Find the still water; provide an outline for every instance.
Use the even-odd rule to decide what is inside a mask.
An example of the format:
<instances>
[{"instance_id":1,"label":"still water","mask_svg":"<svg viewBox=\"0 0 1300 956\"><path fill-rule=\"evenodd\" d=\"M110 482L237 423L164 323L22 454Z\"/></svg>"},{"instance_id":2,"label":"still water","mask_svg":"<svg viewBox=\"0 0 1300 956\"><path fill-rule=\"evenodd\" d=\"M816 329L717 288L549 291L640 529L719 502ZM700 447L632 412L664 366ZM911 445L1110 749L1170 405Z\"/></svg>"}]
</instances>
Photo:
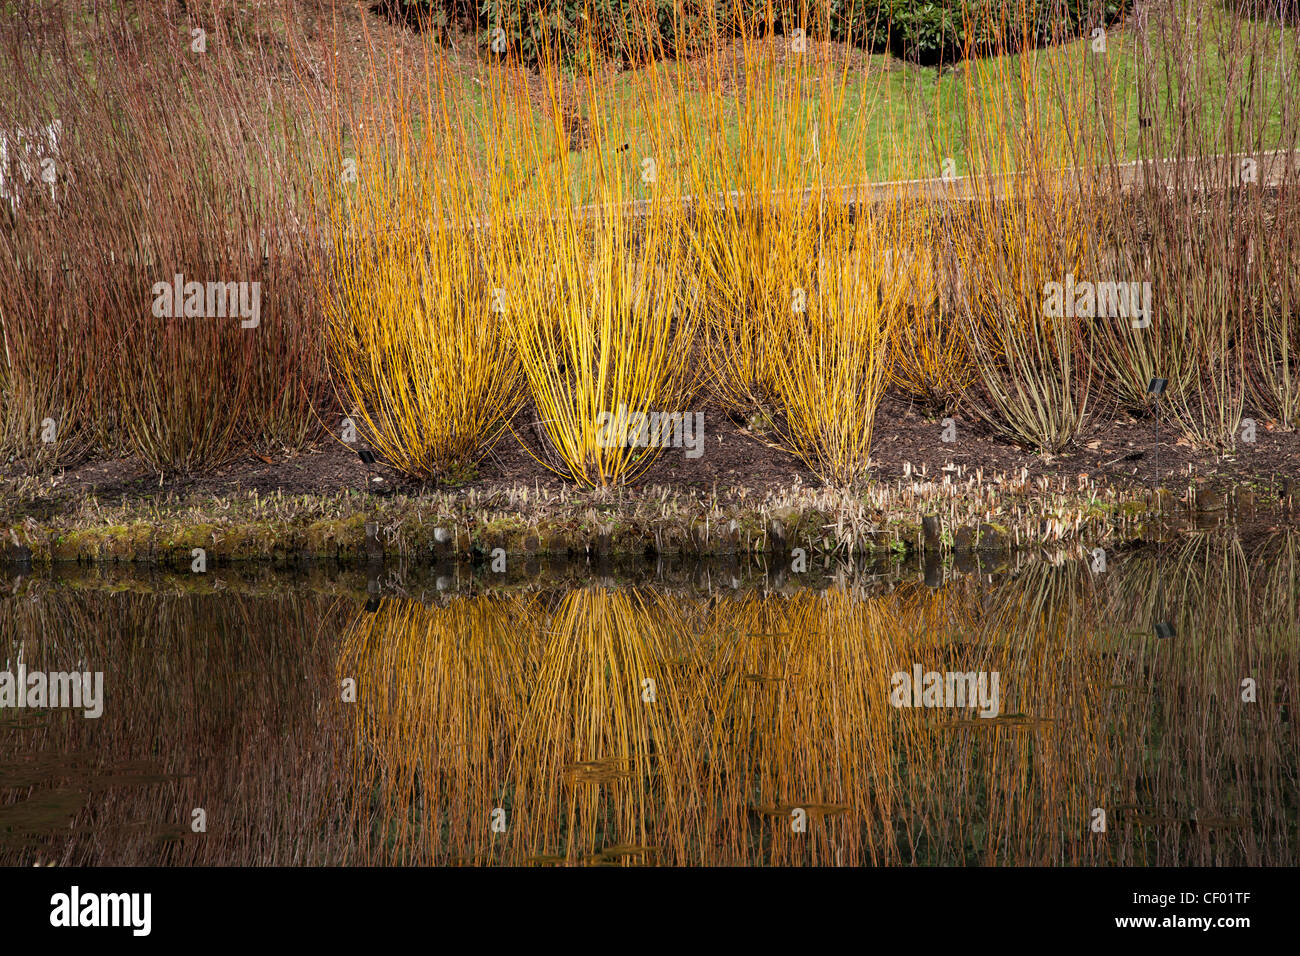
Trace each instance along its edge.
<instances>
[{"instance_id":1,"label":"still water","mask_svg":"<svg viewBox=\"0 0 1300 956\"><path fill-rule=\"evenodd\" d=\"M260 570L148 576L102 570L0 575L0 777L0 865L257 864L670 865L1291 865L1297 863L1300 756L1294 720L1300 689L1300 535L1246 539L1214 533L1155 550L1017 559L996 565L871 566L814 562L803 572L769 564L530 565L494 575L487 566L282 574ZM73 682L84 698L65 707Z\"/></svg>"}]
</instances>

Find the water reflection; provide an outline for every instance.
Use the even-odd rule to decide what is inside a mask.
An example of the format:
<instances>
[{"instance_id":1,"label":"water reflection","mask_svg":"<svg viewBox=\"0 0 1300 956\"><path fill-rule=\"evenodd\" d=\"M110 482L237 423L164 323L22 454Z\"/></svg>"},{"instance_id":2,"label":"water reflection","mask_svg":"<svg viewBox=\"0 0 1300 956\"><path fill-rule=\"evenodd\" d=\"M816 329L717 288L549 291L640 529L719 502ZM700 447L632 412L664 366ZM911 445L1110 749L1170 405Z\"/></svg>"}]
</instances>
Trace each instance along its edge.
<instances>
[{"instance_id":1,"label":"water reflection","mask_svg":"<svg viewBox=\"0 0 1300 956\"><path fill-rule=\"evenodd\" d=\"M555 865L1292 864L1296 856L1299 753L1294 728L1300 653L1300 537L1283 535L1248 542L1209 534L1158 553L1110 554L1102 573L1090 559L1020 561L994 571L914 569L811 568L807 579L778 567L680 568L633 586L623 571L579 569L501 587L469 568L358 581L342 577L134 581L8 578L0 602L0 658L22 659L26 670L104 670L107 705L98 721L54 709L0 709L0 864L378 863ZM897 706L898 674L997 674L996 717L969 706Z\"/></svg>"}]
</instances>

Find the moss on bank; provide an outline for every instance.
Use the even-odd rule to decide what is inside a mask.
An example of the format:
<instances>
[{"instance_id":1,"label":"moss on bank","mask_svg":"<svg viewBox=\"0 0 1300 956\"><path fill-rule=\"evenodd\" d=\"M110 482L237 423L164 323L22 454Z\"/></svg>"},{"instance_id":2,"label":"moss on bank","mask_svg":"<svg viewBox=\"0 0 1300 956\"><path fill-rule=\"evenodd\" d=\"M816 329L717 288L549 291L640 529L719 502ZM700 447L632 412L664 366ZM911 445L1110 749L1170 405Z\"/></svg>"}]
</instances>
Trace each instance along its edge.
<instances>
[{"instance_id":1,"label":"moss on bank","mask_svg":"<svg viewBox=\"0 0 1300 956\"><path fill-rule=\"evenodd\" d=\"M0 528L0 562L11 564L139 564L187 569L199 548L210 566L241 562L288 565L317 559L356 564L395 559L417 562L480 559L504 552L507 556L576 556L784 554L801 548L809 555L876 555L920 553L1004 553L1069 543L1105 544L1154 539L1209 522L1293 524L1296 517L1289 498L1268 502L1243 488L1216 495L1213 509L1199 508L1205 496L1191 488L1180 498L1170 491L1135 495L1093 488L1071 489L1041 480L998 484L916 482L881 484L856 493L790 487L751 501L667 489L546 492L522 487L414 496L310 495L239 496L143 499L109 507L91 499L59 514L33 500L8 509Z\"/></svg>"}]
</instances>

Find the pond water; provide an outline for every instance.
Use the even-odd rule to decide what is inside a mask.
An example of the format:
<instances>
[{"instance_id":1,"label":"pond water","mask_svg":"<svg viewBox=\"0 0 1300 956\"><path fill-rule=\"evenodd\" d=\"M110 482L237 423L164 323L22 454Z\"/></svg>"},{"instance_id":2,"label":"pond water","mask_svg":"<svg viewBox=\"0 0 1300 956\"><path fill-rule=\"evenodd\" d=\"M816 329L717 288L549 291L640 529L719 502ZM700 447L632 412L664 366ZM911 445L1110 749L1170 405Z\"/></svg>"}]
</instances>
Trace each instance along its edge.
<instances>
[{"instance_id":1,"label":"pond water","mask_svg":"<svg viewBox=\"0 0 1300 956\"><path fill-rule=\"evenodd\" d=\"M1300 534L1279 534L1245 541L1217 532L1156 549L953 565L713 562L527 565L499 575L488 567L209 571L206 575L144 575L110 571L0 572L0 865L256 864L899 865L918 864L1277 865L1297 862L1300 755L1294 721L1300 689Z\"/></svg>"}]
</instances>

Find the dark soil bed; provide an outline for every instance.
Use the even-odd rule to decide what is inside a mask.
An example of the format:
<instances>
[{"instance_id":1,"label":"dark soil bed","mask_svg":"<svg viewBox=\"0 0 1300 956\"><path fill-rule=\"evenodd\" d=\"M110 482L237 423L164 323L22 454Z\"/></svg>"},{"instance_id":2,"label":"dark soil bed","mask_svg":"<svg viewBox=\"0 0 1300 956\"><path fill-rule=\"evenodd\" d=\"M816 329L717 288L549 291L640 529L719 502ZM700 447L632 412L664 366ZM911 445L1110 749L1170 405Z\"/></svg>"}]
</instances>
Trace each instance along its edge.
<instances>
[{"instance_id":1,"label":"dark soil bed","mask_svg":"<svg viewBox=\"0 0 1300 956\"><path fill-rule=\"evenodd\" d=\"M876 480L900 480L908 470L934 478L961 466L963 476L982 469L985 479L1006 475L1048 476L1073 487L1086 480L1118 490L1139 491L1154 480L1157 453L1153 420L1118 416L1096 427L1074 447L1057 456L1041 456L997 439L970 419L955 415L956 441L943 442L944 426L905 401L888 396L879 413L875 433L872 477ZM424 486L401 476L381 461L368 469L351 446L324 437L297 452L286 450L265 460L250 454L199 476L162 478L131 459L90 461L48 477L38 495L56 509L92 495L107 500L222 494L230 491L296 494L331 493L368 488L375 493L418 493ZM818 486L818 480L798 458L776 446L776 435L756 435L715 407L705 408L706 451L692 460L680 449L667 450L632 486L716 492L723 498L758 496L789 485ZM1300 433L1283 431L1260 418L1254 445L1242 444L1234 457L1220 457L1193 449L1174 429L1162 425L1158 452L1160 484L1180 493L1191 484L1213 491L1248 482L1266 496L1285 494L1300 471ZM517 418L513 429L529 446L527 450L508 432L479 466L477 478L458 487L535 486L556 490L567 484L533 457L541 454L526 411ZM18 478L21 470L12 470L0 480Z\"/></svg>"}]
</instances>

